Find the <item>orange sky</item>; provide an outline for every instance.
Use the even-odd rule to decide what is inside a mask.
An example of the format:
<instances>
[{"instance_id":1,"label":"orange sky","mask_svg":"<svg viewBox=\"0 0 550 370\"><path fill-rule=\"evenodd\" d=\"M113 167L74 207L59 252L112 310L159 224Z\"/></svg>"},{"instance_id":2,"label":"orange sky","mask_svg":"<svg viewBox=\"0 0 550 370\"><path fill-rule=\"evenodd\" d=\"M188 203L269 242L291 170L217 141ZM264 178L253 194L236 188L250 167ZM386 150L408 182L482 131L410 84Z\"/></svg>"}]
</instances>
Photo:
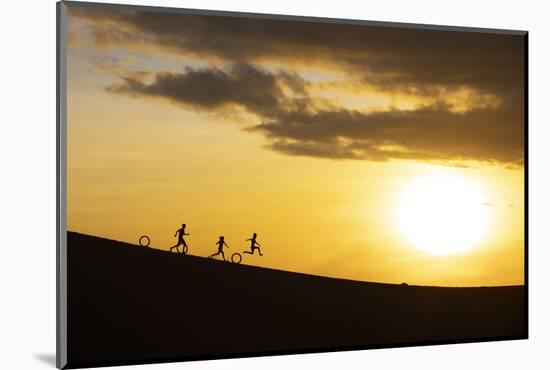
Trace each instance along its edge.
<instances>
[{"instance_id":1,"label":"orange sky","mask_svg":"<svg viewBox=\"0 0 550 370\"><path fill-rule=\"evenodd\" d=\"M135 243L142 234L150 235L154 248L167 249L175 243L174 233L182 222L188 223L190 254L204 256L215 252L217 237L224 234L232 252L244 250L252 232L257 232L265 257L246 256L244 263L287 270L370 281L429 285L464 286L523 284L524 248L524 203L523 38L518 35L467 33L213 17L70 6L69 16L68 101L68 229ZM439 173L452 174L480 187L490 223L482 238L464 252L437 257L415 247L400 229L395 216L403 194L417 178Z\"/></svg>"}]
</instances>

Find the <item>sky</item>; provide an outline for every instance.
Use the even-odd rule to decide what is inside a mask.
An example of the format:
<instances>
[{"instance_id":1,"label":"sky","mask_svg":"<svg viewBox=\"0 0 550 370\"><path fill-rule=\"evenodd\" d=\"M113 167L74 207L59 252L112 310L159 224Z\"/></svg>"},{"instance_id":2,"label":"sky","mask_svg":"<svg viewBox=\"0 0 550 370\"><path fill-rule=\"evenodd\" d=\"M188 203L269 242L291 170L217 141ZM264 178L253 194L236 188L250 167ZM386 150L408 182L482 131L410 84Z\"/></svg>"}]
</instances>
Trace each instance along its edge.
<instances>
[{"instance_id":1,"label":"sky","mask_svg":"<svg viewBox=\"0 0 550 370\"><path fill-rule=\"evenodd\" d=\"M245 250L251 233L257 232L264 256L245 256L244 264L357 280L447 286L513 285L524 283L524 37L517 34L448 31L305 21L185 14L72 4L68 13L68 230L136 243L141 235L149 235L153 248L168 249L177 242L173 235L183 222L187 224L189 254L205 256L215 252L217 237L224 234L231 253ZM397 215L403 196L417 179L440 174L458 177L478 188L484 213L488 213L489 225L480 239L461 252L443 256L430 254L414 245L400 227Z\"/></svg>"}]
</instances>

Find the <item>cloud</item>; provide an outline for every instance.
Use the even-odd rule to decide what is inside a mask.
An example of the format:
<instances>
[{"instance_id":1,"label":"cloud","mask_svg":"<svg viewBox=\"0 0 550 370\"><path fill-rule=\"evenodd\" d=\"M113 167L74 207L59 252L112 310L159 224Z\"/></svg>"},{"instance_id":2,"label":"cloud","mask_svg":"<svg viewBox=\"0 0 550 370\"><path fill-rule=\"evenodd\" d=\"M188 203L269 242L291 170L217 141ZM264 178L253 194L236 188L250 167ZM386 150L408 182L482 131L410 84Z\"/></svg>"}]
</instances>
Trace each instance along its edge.
<instances>
[{"instance_id":1,"label":"cloud","mask_svg":"<svg viewBox=\"0 0 550 370\"><path fill-rule=\"evenodd\" d=\"M374 160L411 159L459 164L464 161L486 161L512 166L523 166L524 150L524 56L525 38L519 33L464 32L321 22L280 20L233 16L199 15L130 10L119 7L70 5L69 16L79 23L80 36L91 38L96 47L135 50L196 58L212 66L207 68L186 68L181 72L140 71L110 64L97 66L118 76L119 82L108 87L108 92L135 96L162 98L190 109L208 112L234 108L255 115L258 123L245 129L250 132L260 133L269 139L268 148L284 154L336 159ZM358 110L334 99L322 99L311 92L322 89L326 86L348 85L361 91L380 91L397 96L404 94L421 101L410 108L386 106L367 112ZM296 73L314 67L342 77L339 81L308 81Z\"/></svg>"},{"instance_id":2,"label":"cloud","mask_svg":"<svg viewBox=\"0 0 550 370\"><path fill-rule=\"evenodd\" d=\"M517 123L523 121L523 112L514 109L494 111L488 110L475 110L465 113L455 113L448 111L444 106L436 105L415 110L405 111L394 110L369 113L346 110L317 112L313 114L301 112L290 112L281 116L274 120L255 126L250 130L262 132L275 141L271 146L275 150L289 154L333 158L342 158L376 160L399 159L412 159L443 162L472 160L505 163L509 165L521 165L523 161L523 128Z\"/></svg>"},{"instance_id":3,"label":"cloud","mask_svg":"<svg viewBox=\"0 0 550 370\"><path fill-rule=\"evenodd\" d=\"M512 91L518 92L523 90L524 48L524 37L517 34L505 34L432 30L413 28L371 26L320 22L279 20L242 17L196 15L130 10L108 7L70 6L69 11L70 16L86 21L93 30L92 34L98 46L136 48L148 50L162 50L168 53L190 55L233 63L260 63L271 62L292 65L319 66L345 71L355 79L379 88L389 90L411 91L417 94L428 94L443 87L450 89L466 86L490 94L505 95Z\"/></svg>"},{"instance_id":4,"label":"cloud","mask_svg":"<svg viewBox=\"0 0 550 370\"><path fill-rule=\"evenodd\" d=\"M235 64L227 71L217 68L194 69L186 66L184 73L158 73L150 84L131 77L124 78L122 83L116 84L107 88L109 92L159 97L200 110L211 110L233 105L242 107L250 112L263 117L272 117L280 115L280 111L291 102L282 91L285 86L300 96L304 93L304 81L291 73L285 72L275 74L259 69L247 64Z\"/></svg>"},{"instance_id":5,"label":"cloud","mask_svg":"<svg viewBox=\"0 0 550 370\"><path fill-rule=\"evenodd\" d=\"M523 164L523 110L516 97L499 109L476 109L463 113L452 112L449 106L443 103L429 105L412 110L401 110L393 109L368 113L342 108L319 110L314 108L314 98L308 95L305 87L308 83L294 74L282 71L272 72L247 64L239 63L226 70L215 68L194 69L189 67L182 73L158 73L152 82L148 83L132 78L126 78L121 82L108 88L109 92L143 96L160 97L194 109L210 111L232 106L241 108L257 116L262 122L245 130L261 133L270 139L270 148L283 154L338 159L355 159L380 161L392 159L410 159L443 162L475 160L501 163L518 166ZM285 87L292 94L285 94Z\"/></svg>"},{"instance_id":6,"label":"cloud","mask_svg":"<svg viewBox=\"0 0 550 370\"><path fill-rule=\"evenodd\" d=\"M95 67L102 71L115 76L121 79L131 79L141 81L145 81L153 75L153 73L148 71L132 68L132 65L136 62L135 57L127 56L128 57L110 58L106 58L96 63Z\"/></svg>"}]
</instances>

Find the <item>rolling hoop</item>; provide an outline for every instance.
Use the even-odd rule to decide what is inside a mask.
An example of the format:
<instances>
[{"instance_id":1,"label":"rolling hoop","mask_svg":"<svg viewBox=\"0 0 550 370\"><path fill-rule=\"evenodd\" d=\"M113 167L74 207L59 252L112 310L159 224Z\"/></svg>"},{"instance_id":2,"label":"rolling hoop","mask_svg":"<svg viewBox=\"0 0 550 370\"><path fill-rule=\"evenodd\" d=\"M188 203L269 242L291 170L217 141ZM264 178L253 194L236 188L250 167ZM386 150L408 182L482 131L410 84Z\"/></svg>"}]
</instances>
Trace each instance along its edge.
<instances>
[{"instance_id":1,"label":"rolling hoop","mask_svg":"<svg viewBox=\"0 0 550 370\"><path fill-rule=\"evenodd\" d=\"M139 240L139 242L140 246L144 247L148 247L150 243L150 238L148 236L144 235L142 235Z\"/></svg>"},{"instance_id":2,"label":"rolling hoop","mask_svg":"<svg viewBox=\"0 0 550 370\"><path fill-rule=\"evenodd\" d=\"M233 263L240 264L242 260L242 255L239 253L235 253L231 256L231 260Z\"/></svg>"}]
</instances>

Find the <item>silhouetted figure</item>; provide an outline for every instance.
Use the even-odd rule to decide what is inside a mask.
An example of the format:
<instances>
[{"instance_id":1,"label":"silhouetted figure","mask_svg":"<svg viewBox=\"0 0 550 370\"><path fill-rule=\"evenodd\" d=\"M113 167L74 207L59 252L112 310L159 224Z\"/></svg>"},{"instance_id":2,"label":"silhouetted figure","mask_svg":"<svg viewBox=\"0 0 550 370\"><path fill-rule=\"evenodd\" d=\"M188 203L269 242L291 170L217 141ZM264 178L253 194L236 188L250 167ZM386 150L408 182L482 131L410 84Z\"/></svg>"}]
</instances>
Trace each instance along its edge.
<instances>
[{"instance_id":1,"label":"silhouetted figure","mask_svg":"<svg viewBox=\"0 0 550 370\"><path fill-rule=\"evenodd\" d=\"M256 240L257 234L255 233L254 232L252 238L245 240L251 242L251 247L250 245L251 251L246 251L242 252L245 253L253 255L255 250L257 249L259 253L260 256L263 256L259 247L260 247L260 245Z\"/></svg>"},{"instance_id":2,"label":"silhouetted figure","mask_svg":"<svg viewBox=\"0 0 550 370\"><path fill-rule=\"evenodd\" d=\"M175 232L174 237L178 236L178 241L176 245L170 248L170 252L171 251L175 248L178 253L179 251L179 246L183 244L184 252L187 245L183 237L183 236L187 236L191 234L185 233L186 224L182 224L182 227Z\"/></svg>"},{"instance_id":3,"label":"silhouetted figure","mask_svg":"<svg viewBox=\"0 0 550 370\"><path fill-rule=\"evenodd\" d=\"M224 238L224 236L220 236L218 242L216 242L216 245L218 245L218 252L210 256L211 257L221 254L224 261L225 261L225 256L223 250L224 245L228 248L230 247L225 243Z\"/></svg>"}]
</instances>

